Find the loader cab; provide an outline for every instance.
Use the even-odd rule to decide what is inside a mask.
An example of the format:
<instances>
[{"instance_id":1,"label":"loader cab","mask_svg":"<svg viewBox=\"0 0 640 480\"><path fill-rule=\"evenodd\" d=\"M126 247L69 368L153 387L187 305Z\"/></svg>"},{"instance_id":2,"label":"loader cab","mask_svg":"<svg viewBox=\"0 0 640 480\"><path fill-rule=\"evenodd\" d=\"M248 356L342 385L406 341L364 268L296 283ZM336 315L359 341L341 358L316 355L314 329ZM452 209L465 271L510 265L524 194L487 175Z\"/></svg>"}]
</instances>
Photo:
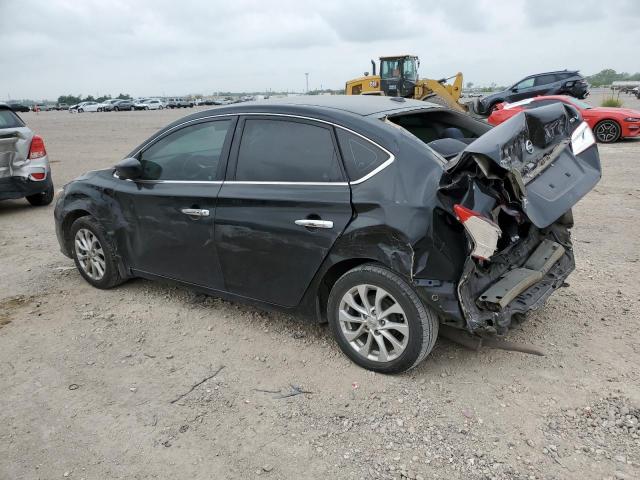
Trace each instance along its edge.
<instances>
[{"instance_id":1,"label":"loader cab","mask_svg":"<svg viewBox=\"0 0 640 480\"><path fill-rule=\"evenodd\" d=\"M413 97L414 93L414 89L418 80L418 73L419 61L418 57L409 55L401 56L380 57L380 75L381 89L384 94L388 96Z\"/></svg>"}]
</instances>

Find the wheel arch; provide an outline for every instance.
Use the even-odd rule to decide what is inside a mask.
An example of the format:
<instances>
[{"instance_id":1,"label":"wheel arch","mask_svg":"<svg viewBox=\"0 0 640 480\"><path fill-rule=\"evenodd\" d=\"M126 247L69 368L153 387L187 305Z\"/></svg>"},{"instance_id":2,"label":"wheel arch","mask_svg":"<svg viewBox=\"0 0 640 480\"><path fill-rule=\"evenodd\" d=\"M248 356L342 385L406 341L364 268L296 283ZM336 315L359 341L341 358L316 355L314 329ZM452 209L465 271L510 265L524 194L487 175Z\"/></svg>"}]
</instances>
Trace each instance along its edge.
<instances>
[{"instance_id":1,"label":"wheel arch","mask_svg":"<svg viewBox=\"0 0 640 480\"><path fill-rule=\"evenodd\" d=\"M375 264L384 266L381 262L373 258L362 257L360 258L353 258L345 259L331 265L321 276L315 294L317 319L319 323L327 323L327 303L331 290L339 278L347 272L363 264Z\"/></svg>"},{"instance_id":2,"label":"wheel arch","mask_svg":"<svg viewBox=\"0 0 640 480\"><path fill-rule=\"evenodd\" d=\"M66 213L62 220L61 229L65 245L69 252L71 251L71 227L75 221L79 218L86 216L92 216L92 214L87 210L83 208L77 208Z\"/></svg>"}]
</instances>

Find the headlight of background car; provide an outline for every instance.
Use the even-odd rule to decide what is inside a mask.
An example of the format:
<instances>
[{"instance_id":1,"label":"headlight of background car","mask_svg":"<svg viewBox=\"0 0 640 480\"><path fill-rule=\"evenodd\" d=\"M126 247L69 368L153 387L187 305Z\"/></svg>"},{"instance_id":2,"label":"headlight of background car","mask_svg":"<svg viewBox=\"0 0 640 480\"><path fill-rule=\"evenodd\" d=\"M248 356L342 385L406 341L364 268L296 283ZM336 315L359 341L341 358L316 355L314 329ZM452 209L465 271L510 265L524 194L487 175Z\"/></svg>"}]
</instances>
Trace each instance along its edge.
<instances>
[{"instance_id":1,"label":"headlight of background car","mask_svg":"<svg viewBox=\"0 0 640 480\"><path fill-rule=\"evenodd\" d=\"M624 119L624 121L629 122L640 122L640 117L628 117Z\"/></svg>"},{"instance_id":2,"label":"headlight of background car","mask_svg":"<svg viewBox=\"0 0 640 480\"><path fill-rule=\"evenodd\" d=\"M582 122L574 131L571 137L571 142L572 148L574 155L578 155L594 144L595 144L595 138L590 128L586 122Z\"/></svg>"}]
</instances>

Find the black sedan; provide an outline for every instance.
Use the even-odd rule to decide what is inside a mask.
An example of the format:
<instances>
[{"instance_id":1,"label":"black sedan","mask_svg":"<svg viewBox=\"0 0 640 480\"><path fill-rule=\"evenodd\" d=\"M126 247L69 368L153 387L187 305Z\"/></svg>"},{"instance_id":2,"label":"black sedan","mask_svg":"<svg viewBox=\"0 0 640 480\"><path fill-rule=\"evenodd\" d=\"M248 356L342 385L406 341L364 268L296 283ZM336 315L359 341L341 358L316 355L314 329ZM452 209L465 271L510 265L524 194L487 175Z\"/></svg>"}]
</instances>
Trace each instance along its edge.
<instances>
[{"instance_id":1,"label":"black sedan","mask_svg":"<svg viewBox=\"0 0 640 480\"><path fill-rule=\"evenodd\" d=\"M8 105L10 109L14 111L15 112L25 113L30 111L29 107L25 105L17 103L9 103Z\"/></svg>"},{"instance_id":2,"label":"black sedan","mask_svg":"<svg viewBox=\"0 0 640 480\"><path fill-rule=\"evenodd\" d=\"M144 142L113 168L91 172L66 185L55 207L56 230L62 253L73 258L81 275L97 288L111 288L132 277L171 280L209 294L298 313L329 323L340 347L353 361L368 369L387 373L404 371L419 364L432 349L441 324L479 335L504 334L515 316L540 307L575 267L570 237L571 207L597 183L600 177L599 155L591 131L572 108L556 104L522 113L495 128L458 113L424 102L387 97L335 96L246 103L193 114L171 124Z\"/></svg>"}]
</instances>

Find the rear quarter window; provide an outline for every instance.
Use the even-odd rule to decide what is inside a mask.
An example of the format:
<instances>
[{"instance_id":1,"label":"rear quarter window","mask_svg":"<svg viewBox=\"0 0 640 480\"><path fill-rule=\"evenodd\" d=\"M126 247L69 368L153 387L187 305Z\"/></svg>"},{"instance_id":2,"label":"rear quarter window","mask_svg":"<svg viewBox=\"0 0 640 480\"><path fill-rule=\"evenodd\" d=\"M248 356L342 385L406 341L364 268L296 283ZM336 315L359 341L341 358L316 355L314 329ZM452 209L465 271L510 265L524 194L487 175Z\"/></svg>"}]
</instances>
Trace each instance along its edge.
<instances>
[{"instance_id":1,"label":"rear quarter window","mask_svg":"<svg viewBox=\"0 0 640 480\"><path fill-rule=\"evenodd\" d=\"M555 82L557 79L556 75L552 74L547 74L549 75L542 75L535 78L535 84L536 86L547 85Z\"/></svg>"},{"instance_id":2,"label":"rear quarter window","mask_svg":"<svg viewBox=\"0 0 640 480\"><path fill-rule=\"evenodd\" d=\"M0 129L5 128L11 128L24 127L25 125L19 117L11 110L7 108L0 108Z\"/></svg>"},{"instance_id":3,"label":"rear quarter window","mask_svg":"<svg viewBox=\"0 0 640 480\"><path fill-rule=\"evenodd\" d=\"M370 142L356 135L337 127L336 131L346 170L350 181L355 181L364 177L373 171L389 159L389 155L381 149Z\"/></svg>"}]
</instances>

